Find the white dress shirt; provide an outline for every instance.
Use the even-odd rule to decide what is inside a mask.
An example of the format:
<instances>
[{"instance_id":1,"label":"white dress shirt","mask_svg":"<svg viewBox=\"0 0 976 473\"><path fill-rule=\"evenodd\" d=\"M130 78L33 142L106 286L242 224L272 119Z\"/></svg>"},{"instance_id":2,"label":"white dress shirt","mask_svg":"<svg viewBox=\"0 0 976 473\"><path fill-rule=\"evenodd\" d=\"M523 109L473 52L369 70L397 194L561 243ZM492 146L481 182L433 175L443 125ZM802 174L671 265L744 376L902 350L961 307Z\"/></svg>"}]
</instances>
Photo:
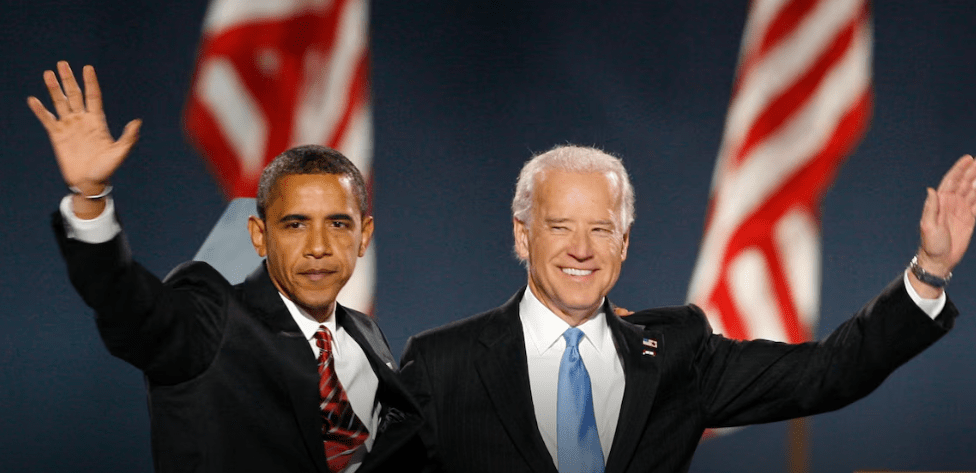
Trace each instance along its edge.
<instances>
[{"instance_id":1,"label":"white dress shirt","mask_svg":"<svg viewBox=\"0 0 976 473\"><path fill-rule=\"evenodd\" d=\"M519 316L522 322L531 392L536 418L540 432L558 470L557 419L557 399L559 367L566 345L563 333L571 326L551 311L536 298L531 289L527 289L519 305ZM585 334L579 345L579 352L590 378L595 419L605 462L609 454L613 440L625 387L625 378L621 359L616 349L603 312L599 312L577 327Z\"/></svg>"},{"instance_id":2,"label":"white dress shirt","mask_svg":"<svg viewBox=\"0 0 976 473\"><path fill-rule=\"evenodd\" d=\"M358 469L365 455L373 445L381 407L376 398L378 378L370 365L365 353L355 340L341 327L337 327L334 311L325 322L320 323L279 292L279 295L298 326L309 342L312 356L318 359L319 349L314 339L314 335L320 325L324 325L331 331L334 343L332 347L334 367L339 381L346 392L353 410L369 431L369 436L362 446L353 455L343 472L352 473ZM61 202L59 209L66 223L67 237L87 243L97 244L107 242L116 236L122 230L115 217L113 200L109 197L106 202L106 209L97 217L89 220L81 219L74 215L71 204L71 195L67 195Z\"/></svg>"}]
</instances>

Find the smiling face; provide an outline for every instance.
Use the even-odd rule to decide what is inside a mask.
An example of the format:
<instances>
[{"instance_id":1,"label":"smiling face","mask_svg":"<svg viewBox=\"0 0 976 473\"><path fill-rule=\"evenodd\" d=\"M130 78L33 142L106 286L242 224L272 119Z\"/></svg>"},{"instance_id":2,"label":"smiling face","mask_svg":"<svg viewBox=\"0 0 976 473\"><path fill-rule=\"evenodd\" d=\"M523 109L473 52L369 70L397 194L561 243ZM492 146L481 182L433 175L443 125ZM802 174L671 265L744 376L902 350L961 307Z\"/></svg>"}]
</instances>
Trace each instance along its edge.
<instances>
[{"instance_id":1,"label":"smiling face","mask_svg":"<svg viewBox=\"0 0 976 473\"><path fill-rule=\"evenodd\" d=\"M528 262L529 286L535 296L553 312L574 326L580 324L595 313L603 299L617 281L622 262L626 257L630 231L622 228L617 218L620 202L604 173L579 173L549 170L539 174L533 194L532 214L528 223L513 218L516 252Z\"/></svg>"},{"instance_id":2,"label":"smiling face","mask_svg":"<svg viewBox=\"0 0 976 473\"><path fill-rule=\"evenodd\" d=\"M332 312L337 295L353 273L358 257L363 256L369 244L373 229L372 217L363 217L347 176L335 174L291 174L280 177L272 188L263 219L251 216L248 225L253 245L260 256L267 258L267 267L272 280L278 291L321 322Z\"/></svg>"}]
</instances>

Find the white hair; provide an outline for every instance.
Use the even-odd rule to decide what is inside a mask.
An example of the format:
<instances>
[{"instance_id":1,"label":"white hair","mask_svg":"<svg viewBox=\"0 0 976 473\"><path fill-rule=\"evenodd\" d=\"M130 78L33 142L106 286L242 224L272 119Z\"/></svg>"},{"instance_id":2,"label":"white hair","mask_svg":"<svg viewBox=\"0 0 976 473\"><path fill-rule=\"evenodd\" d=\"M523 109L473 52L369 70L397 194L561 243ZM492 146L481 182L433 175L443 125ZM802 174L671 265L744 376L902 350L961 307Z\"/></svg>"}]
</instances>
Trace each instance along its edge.
<instances>
[{"instance_id":1,"label":"white hair","mask_svg":"<svg viewBox=\"0 0 976 473\"><path fill-rule=\"evenodd\" d=\"M532 219L533 192L540 175L547 170L582 173L603 173L607 178L612 189L618 198L619 207L616 213L616 222L620 227L621 232L627 232L634 220L634 191L625 168L620 159L596 148L571 145L557 146L546 152L535 156L525 163L519 175L512 204L512 216L522 222L528 223Z\"/></svg>"}]
</instances>

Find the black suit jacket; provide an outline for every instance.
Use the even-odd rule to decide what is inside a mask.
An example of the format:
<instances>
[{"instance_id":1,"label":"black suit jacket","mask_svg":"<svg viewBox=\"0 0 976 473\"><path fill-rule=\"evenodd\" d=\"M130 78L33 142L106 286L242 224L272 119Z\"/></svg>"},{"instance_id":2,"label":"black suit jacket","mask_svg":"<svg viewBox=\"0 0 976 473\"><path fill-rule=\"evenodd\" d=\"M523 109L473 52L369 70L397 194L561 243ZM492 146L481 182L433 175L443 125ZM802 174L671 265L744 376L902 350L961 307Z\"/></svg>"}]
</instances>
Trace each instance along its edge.
<instances>
[{"instance_id":1,"label":"black suit jacket","mask_svg":"<svg viewBox=\"0 0 976 473\"><path fill-rule=\"evenodd\" d=\"M232 471L329 472L321 438L317 362L309 344L282 302L263 263L241 284L233 286L207 263L191 262L179 266L162 282L132 259L123 234L104 244L86 244L66 237L60 213L54 214L54 226L71 281L87 304L94 308L99 331L110 353L141 369L147 378L155 470L161 472L225 472ZM364 314L336 305L336 320L363 349L379 381L377 400L383 405L376 439L358 472L387 471L420 464L420 411L397 377L387 342L375 323Z\"/></svg>"},{"instance_id":2,"label":"black suit jacket","mask_svg":"<svg viewBox=\"0 0 976 473\"><path fill-rule=\"evenodd\" d=\"M622 319L613 314L609 301L603 309L617 349L622 359L626 384L619 417L605 472L686 472L704 429L775 421L837 409L871 392L892 370L935 341L949 329L957 312L951 301L934 322L911 301L900 278L822 342L791 345L766 341L733 341L712 333L704 314L695 305L646 310ZM530 390L523 332L517 312L524 288L504 305L491 311L417 335L409 340L401 361L401 376L423 409L427 422L425 429L432 466L452 472L517 472L556 473L553 461L538 430Z\"/></svg>"}]
</instances>

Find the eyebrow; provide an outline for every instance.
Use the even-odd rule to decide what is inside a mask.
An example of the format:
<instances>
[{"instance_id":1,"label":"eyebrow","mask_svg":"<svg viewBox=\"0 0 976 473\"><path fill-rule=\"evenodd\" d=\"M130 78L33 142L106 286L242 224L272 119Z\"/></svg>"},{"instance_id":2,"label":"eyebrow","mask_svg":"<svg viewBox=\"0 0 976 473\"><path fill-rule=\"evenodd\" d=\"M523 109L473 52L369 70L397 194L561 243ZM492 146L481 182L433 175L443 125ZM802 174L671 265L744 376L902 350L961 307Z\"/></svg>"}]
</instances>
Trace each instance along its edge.
<instances>
[{"instance_id":1,"label":"eyebrow","mask_svg":"<svg viewBox=\"0 0 976 473\"><path fill-rule=\"evenodd\" d=\"M299 214L288 214L279 219L279 222L300 221L307 221L311 219L307 215Z\"/></svg>"},{"instance_id":2,"label":"eyebrow","mask_svg":"<svg viewBox=\"0 0 976 473\"><path fill-rule=\"evenodd\" d=\"M544 221L547 224L556 224L569 222L572 220L569 218L545 218ZM609 225L613 226L614 224L612 220L599 220L586 222L590 224L601 225Z\"/></svg>"},{"instance_id":3,"label":"eyebrow","mask_svg":"<svg viewBox=\"0 0 976 473\"><path fill-rule=\"evenodd\" d=\"M289 214L284 216L279 220L280 222L299 221L308 221L312 219L308 216L303 214ZM325 219L328 220L352 221L354 220L351 215L343 213L329 214Z\"/></svg>"},{"instance_id":4,"label":"eyebrow","mask_svg":"<svg viewBox=\"0 0 976 473\"><path fill-rule=\"evenodd\" d=\"M352 216L348 214L342 213L338 213L336 214L332 214L326 217L326 220L335 220L350 221L350 222L354 220Z\"/></svg>"}]
</instances>

